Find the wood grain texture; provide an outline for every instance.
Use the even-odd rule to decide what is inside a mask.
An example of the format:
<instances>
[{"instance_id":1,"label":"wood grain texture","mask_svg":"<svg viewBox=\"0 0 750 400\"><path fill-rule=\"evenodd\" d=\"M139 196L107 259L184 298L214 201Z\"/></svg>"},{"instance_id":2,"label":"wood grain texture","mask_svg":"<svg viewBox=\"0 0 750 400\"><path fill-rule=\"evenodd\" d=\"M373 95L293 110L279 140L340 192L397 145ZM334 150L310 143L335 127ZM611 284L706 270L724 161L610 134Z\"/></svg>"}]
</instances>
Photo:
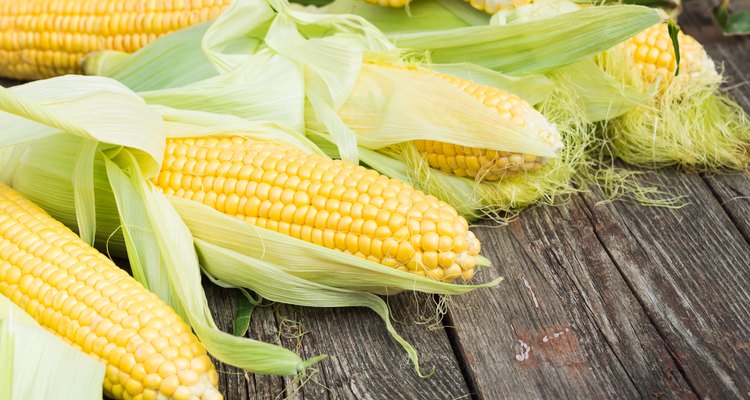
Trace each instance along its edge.
<instances>
[{"instance_id":1,"label":"wood grain texture","mask_svg":"<svg viewBox=\"0 0 750 400\"><path fill-rule=\"evenodd\" d=\"M580 197L573 197L568 205L527 210L518 220L502 228L480 228L475 230L494 266L487 273L507 277L499 288L465 296L466 307L451 307L450 316L455 327L456 343L481 399L514 398L694 398L694 394L679 372L665 344L595 235L585 204Z\"/></svg>"},{"instance_id":2,"label":"wood grain texture","mask_svg":"<svg viewBox=\"0 0 750 400\"><path fill-rule=\"evenodd\" d=\"M469 392L445 331L441 328L428 331L426 326L414 323L422 315L427 315L434 310L433 297L406 293L389 299L396 329L420 351L422 368L428 373L434 365L436 373L427 380L417 376L404 351L387 333L381 320L371 311L358 308L332 309L319 309L279 305L255 308L248 336L298 351L304 359L327 353L328 358L315 365L307 376L302 378L302 385L292 377L278 377L251 374L217 362L220 373L220 387L227 400L296 398L301 399L455 399L468 398ZM231 292L204 281L204 285L215 320L221 329L230 332L235 308ZM301 340L296 340L302 332Z\"/></svg>"},{"instance_id":3,"label":"wood grain texture","mask_svg":"<svg viewBox=\"0 0 750 400\"><path fill-rule=\"evenodd\" d=\"M726 87L729 94L746 110L750 110L750 37L746 36L730 37L723 37L718 26L709 19L712 2L700 2L690 5L681 19L684 29L698 38L701 42L705 44L706 50L712 58L724 67L724 73L727 79ZM738 173L708 175L704 178L736 226L742 233L746 240L750 241L750 175ZM732 4L746 8L750 6L750 0L735 0Z\"/></svg>"},{"instance_id":4,"label":"wood grain texture","mask_svg":"<svg viewBox=\"0 0 750 400\"><path fill-rule=\"evenodd\" d=\"M748 354L750 338L750 304L748 263L750 247L700 177L662 170L649 176L652 181L679 191L689 196L691 204L679 210L648 208L622 202L596 206L597 197L586 197L596 235L604 246L662 336L667 343L678 366L690 384L701 397L738 398L750 395L750 358Z\"/></svg>"}]
</instances>

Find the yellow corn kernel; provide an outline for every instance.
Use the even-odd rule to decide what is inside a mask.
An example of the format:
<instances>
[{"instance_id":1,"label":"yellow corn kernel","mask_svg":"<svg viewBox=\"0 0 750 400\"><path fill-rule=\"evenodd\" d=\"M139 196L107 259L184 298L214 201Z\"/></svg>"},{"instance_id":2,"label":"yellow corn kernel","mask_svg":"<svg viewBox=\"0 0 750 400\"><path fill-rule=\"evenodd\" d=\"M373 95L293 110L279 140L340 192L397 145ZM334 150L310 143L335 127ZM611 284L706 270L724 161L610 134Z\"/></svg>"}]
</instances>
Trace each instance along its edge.
<instances>
[{"instance_id":1,"label":"yellow corn kernel","mask_svg":"<svg viewBox=\"0 0 750 400\"><path fill-rule=\"evenodd\" d=\"M628 52L628 58L632 60L635 68L637 68L643 81L648 84L659 80L663 87L673 81L675 77L676 63L674 50L671 39L669 36L667 23L661 23L652 26L631 38L625 42L625 47ZM680 76L688 77L693 74L706 72L714 73L713 64L707 56L701 44L690 36L680 32L678 36L680 51Z\"/></svg>"},{"instance_id":2,"label":"yellow corn kernel","mask_svg":"<svg viewBox=\"0 0 750 400\"><path fill-rule=\"evenodd\" d=\"M70 230L7 186L0 183L0 261L0 293L15 302L41 324L71 344L107 366L103 385L106 395L115 399L136 398L144 393L145 388L158 389L166 378L179 379L190 392L205 398L220 399L221 395L213 382L214 367L207 360L206 351L179 316L155 295L151 293L106 257L85 243ZM167 362L162 355L168 348L158 352L147 351L160 336L167 337L166 327L171 330L171 335L189 339L191 345L180 347L180 354L190 361L188 369L166 376L150 373ZM137 314L129 314L128 310L147 310L160 317L143 324ZM38 295L43 292L50 293L51 298L66 299L62 301L40 301ZM25 265L14 265L6 255L20 255ZM157 325L163 327L157 336L149 332ZM162 391L157 393L158 399L170 396ZM79 284L68 284L62 288L68 278ZM119 322L113 322L112 315L120 315ZM55 254L54 260L49 258L48 254ZM109 315L103 315L104 310L110 310Z\"/></svg>"},{"instance_id":3,"label":"yellow corn kernel","mask_svg":"<svg viewBox=\"0 0 750 400\"><path fill-rule=\"evenodd\" d=\"M0 76L13 79L28 80L82 72L81 63L87 53L104 50L116 50L132 53L159 37L194 24L215 19L232 0L194 0L190 1L152 0L0 0Z\"/></svg>"},{"instance_id":4,"label":"yellow corn kernel","mask_svg":"<svg viewBox=\"0 0 750 400\"><path fill-rule=\"evenodd\" d=\"M171 182L180 182L187 187L200 187L205 194L201 203L228 214L228 209L220 209L211 199L219 189L225 195L247 199L244 207L231 208L236 212L230 215L255 225L286 234L296 238L396 267L415 265L417 271L426 269L421 256L424 246L443 255L441 267L457 267L468 276L473 275L473 262L464 261L479 254L480 246L465 220L451 207L432 196L427 196L412 187L357 165L303 152L291 146L234 136L235 137L169 138L162 169L153 182L166 194L179 195L169 186ZM216 161L222 164L217 168L225 183L219 188L208 183L219 178L207 175L196 166ZM255 184L264 174L272 174L287 179ZM218 161L208 149L216 149L227 155L224 161ZM432 239L420 243L411 239L418 234ZM446 275L445 281L453 281L461 274ZM369 189L374 187L379 195L370 196ZM471 266L470 272L459 264L457 260L463 260L463 266ZM195 201L195 196L182 196Z\"/></svg>"}]
</instances>

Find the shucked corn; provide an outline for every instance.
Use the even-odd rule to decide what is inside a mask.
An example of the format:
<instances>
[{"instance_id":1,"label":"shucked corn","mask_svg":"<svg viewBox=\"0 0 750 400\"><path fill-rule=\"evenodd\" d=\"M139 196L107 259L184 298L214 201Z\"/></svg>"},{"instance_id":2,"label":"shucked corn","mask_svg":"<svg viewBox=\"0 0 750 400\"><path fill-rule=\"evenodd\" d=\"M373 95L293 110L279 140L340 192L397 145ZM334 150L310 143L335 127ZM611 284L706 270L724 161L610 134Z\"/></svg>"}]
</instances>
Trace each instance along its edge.
<instances>
[{"instance_id":1,"label":"shucked corn","mask_svg":"<svg viewBox=\"0 0 750 400\"><path fill-rule=\"evenodd\" d=\"M417 149L432 167L447 173L488 181L498 180L515 173L537 171L547 162L547 158L533 155L483 149L426 140L415 141ZM489 107L505 119L520 127L526 127L529 120L536 119L537 133L558 152L563 146L562 139L555 126L551 124L527 102L515 95L493 87L476 84L468 80L427 70L413 69L420 73L430 74L445 80L476 99L483 106Z\"/></svg>"},{"instance_id":2,"label":"shucked corn","mask_svg":"<svg viewBox=\"0 0 750 400\"><path fill-rule=\"evenodd\" d=\"M218 376L203 346L176 313L106 257L85 243L70 230L7 186L0 183L0 293L24 309L43 326L92 357L107 365L103 391L114 399L144 399L217 400L223 398L217 389Z\"/></svg>"},{"instance_id":3,"label":"shucked corn","mask_svg":"<svg viewBox=\"0 0 750 400\"><path fill-rule=\"evenodd\" d=\"M358 256L391 267L448 282L460 278L467 280L474 276L475 256L480 252L480 243L468 229L468 223L450 206L407 185L357 165L303 152L290 146L238 137L169 139L162 169L155 182L165 194L193 200L252 224L303 240Z\"/></svg>"},{"instance_id":4,"label":"shucked corn","mask_svg":"<svg viewBox=\"0 0 750 400\"><path fill-rule=\"evenodd\" d=\"M0 76L15 79L29 80L82 72L81 61L86 54L106 49L133 52L159 37L194 24L216 18L232 0L187 0L183 1L169 0L0 0Z\"/></svg>"}]
</instances>

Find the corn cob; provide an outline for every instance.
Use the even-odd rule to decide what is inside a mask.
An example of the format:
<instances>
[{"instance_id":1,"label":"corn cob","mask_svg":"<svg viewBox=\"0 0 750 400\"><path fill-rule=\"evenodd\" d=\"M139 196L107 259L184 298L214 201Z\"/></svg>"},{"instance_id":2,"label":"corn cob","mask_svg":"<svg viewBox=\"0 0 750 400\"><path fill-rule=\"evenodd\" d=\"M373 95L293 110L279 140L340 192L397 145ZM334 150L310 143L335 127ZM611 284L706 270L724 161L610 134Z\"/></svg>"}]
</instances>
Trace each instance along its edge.
<instances>
[{"instance_id":1,"label":"corn cob","mask_svg":"<svg viewBox=\"0 0 750 400\"><path fill-rule=\"evenodd\" d=\"M10 188L0 183L0 293L24 309L42 325L82 351L106 365L104 392L114 399L186 399L215 400L223 398L216 388L218 376L203 346L175 312L102 254L86 244L71 231Z\"/></svg>"},{"instance_id":2,"label":"corn cob","mask_svg":"<svg viewBox=\"0 0 750 400\"><path fill-rule=\"evenodd\" d=\"M232 0L193 0L189 1L159 0L0 0L0 76L13 79L28 80L82 72L81 61L87 53L106 49L133 52L159 37L194 24L216 18L224 8L230 4Z\"/></svg>"},{"instance_id":3,"label":"corn cob","mask_svg":"<svg viewBox=\"0 0 750 400\"><path fill-rule=\"evenodd\" d=\"M474 275L475 257L481 248L479 242L468 229L468 223L450 206L407 185L357 165L303 152L290 146L238 137L209 137L204 138L168 139L162 170L154 182L165 194L193 200L252 224L405 271L447 282L460 278L467 280Z\"/></svg>"},{"instance_id":4,"label":"corn cob","mask_svg":"<svg viewBox=\"0 0 750 400\"><path fill-rule=\"evenodd\" d=\"M489 181L498 180L515 173L537 171L548 161L545 157L516 153L476 148L427 140L415 141L416 148L432 168L458 176L474 178L478 180ZM558 152L563 146L561 137L555 126L551 124L527 102L515 95L493 87L476 84L468 80L421 69L411 69L415 72L429 74L445 80L476 99L482 105L490 108L504 118L521 127L525 127L532 122L537 128L537 133Z\"/></svg>"},{"instance_id":5,"label":"corn cob","mask_svg":"<svg viewBox=\"0 0 750 400\"><path fill-rule=\"evenodd\" d=\"M631 38L625 44L628 54L628 59L632 59L635 66L644 82L648 84L659 80L663 87L673 81L675 77L676 63L675 54L671 39L669 36L667 23L661 23L651 27ZM688 78L695 74L705 73L715 73L713 63L706 54L701 44L690 36L681 32L677 35L680 49L680 76Z\"/></svg>"}]
</instances>

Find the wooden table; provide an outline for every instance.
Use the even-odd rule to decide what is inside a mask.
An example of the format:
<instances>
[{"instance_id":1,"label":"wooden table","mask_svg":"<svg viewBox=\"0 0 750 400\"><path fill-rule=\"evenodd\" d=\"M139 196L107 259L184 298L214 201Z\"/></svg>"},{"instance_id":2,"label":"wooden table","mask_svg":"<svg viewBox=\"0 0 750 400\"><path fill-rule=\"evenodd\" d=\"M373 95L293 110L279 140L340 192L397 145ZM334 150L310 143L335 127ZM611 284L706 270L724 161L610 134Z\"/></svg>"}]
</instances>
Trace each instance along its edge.
<instances>
[{"instance_id":1,"label":"wooden table","mask_svg":"<svg viewBox=\"0 0 750 400\"><path fill-rule=\"evenodd\" d=\"M256 310L249 336L299 349L303 357L328 354L302 387L288 378L252 375L220 364L221 386L227 399L266 399L290 397L301 399L357 399L648 398L750 398L750 177L740 174L704 176L669 169L646 173L645 179L688 197L688 205L681 209L647 208L624 201L603 204L599 193L571 197L566 205L529 209L507 227L485 226L474 228L494 266L484 272L482 278L506 277L501 286L454 298L438 330L414 322L434 308L433 297L408 293L389 298L398 330L419 350L424 370L436 367L435 374L427 381L416 376L403 350L389 337L377 315L366 309L314 309L279 305ZM724 63L732 94L750 111L750 38L723 38L710 13L711 1L691 1L680 20L685 31L699 39L716 60ZM208 284L207 288L217 321L223 329L231 330L232 306L228 292ZM284 338L300 331L306 332L300 342Z\"/></svg>"},{"instance_id":2,"label":"wooden table","mask_svg":"<svg viewBox=\"0 0 750 400\"><path fill-rule=\"evenodd\" d=\"M680 209L648 208L624 201L605 203L600 193L572 196L563 206L530 208L508 226L476 226L474 230L483 243L484 254L494 263L479 278L506 277L500 286L453 298L442 322L436 328L417 323L434 312L434 296L406 293L389 298L397 330L419 350L423 370L436 369L431 379L418 378L404 352L388 335L381 320L367 309L316 309L279 305L256 308L248 336L297 350L304 358L328 354L300 384L291 378L253 375L219 363L220 385L226 399L356 399L647 398L750 398L750 233L750 176L741 174L701 176L669 169L646 173L644 179L687 197L688 205ZM711 1L691 1L681 19L683 28L701 41L716 60L724 63L731 93L750 111L750 38L723 38L710 13ZM234 306L232 293L207 282L206 288L215 318L221 328L230 332Z\"/></svg>"}]
</instances>

